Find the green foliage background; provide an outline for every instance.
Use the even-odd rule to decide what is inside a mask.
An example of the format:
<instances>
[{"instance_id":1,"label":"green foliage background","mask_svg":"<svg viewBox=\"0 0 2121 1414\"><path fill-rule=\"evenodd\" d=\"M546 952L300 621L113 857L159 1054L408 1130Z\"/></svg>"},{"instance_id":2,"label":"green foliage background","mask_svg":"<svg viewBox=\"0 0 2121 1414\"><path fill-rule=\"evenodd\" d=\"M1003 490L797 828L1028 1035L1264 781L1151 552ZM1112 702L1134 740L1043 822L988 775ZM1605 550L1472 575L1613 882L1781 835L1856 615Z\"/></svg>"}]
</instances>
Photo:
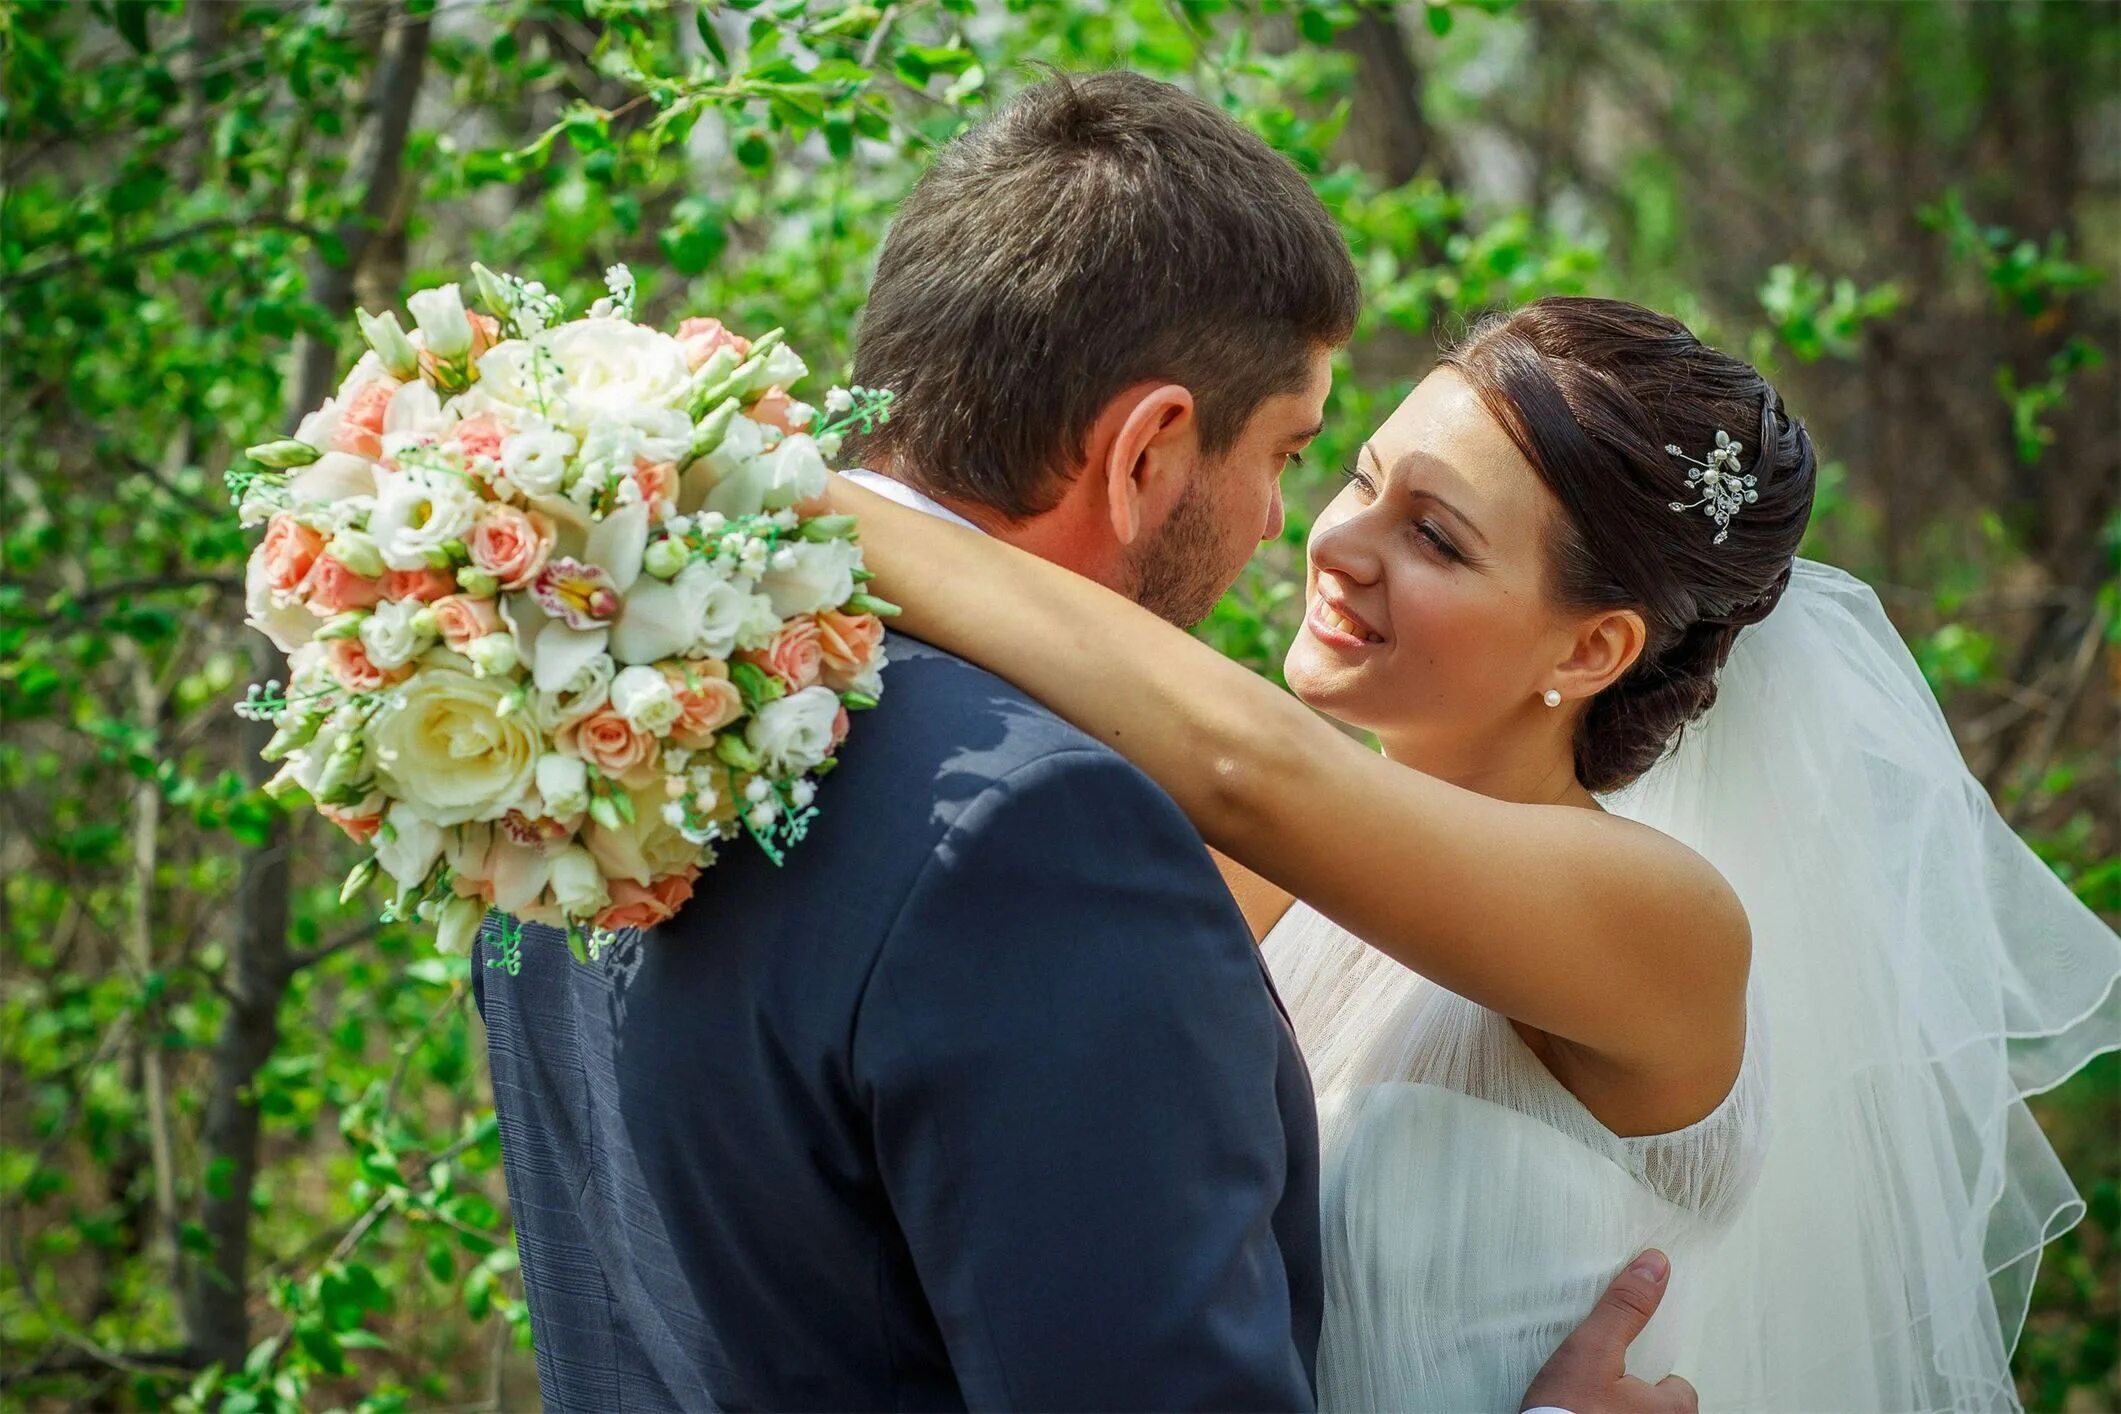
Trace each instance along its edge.
<instances>
[{"instance_id":1,"label":"green foliage background","mask_svg":"<svg viewBox=\"0 0 2121 1414\"><path fill-rule=\"evenodd\" d=\"M218 485L225 466L320 399L352 353L350 308L380 309L481 259L589 300L608 262L632 263L649 319L713 312L746 331L782 322L816 368L839 374L889 212L937 145L1037 72L1122 65L1182 82L1238 114L1307 172L1342 223L1367 282L1364 326L1340 368L1325 439L1289 485L1291 520L1202 632L1270 674L1294 624L1291 567L1345 457L1473 314L1550 291L1601 291L1661 305L1769 367L1831 460L1812 549L1878 583L1941 696L1979 775L2054 869L2110 920L2121 916L2116 697L2121 695L2115 256L2121 241L2121 10L2089 4L1713 5L1435 0L1392 7L1297 0L906 0L549 0L0 0L0 556L0 1403L8 1407L528 1407L536 1397L466 964L336 901L348 847L258 792L254 736L228 708L278 665L240 622L242 541ZM2092 1216L2049 1253L2018 1364L2035 1409L2121 1406L2116 1329L2121 1217L2121 1062L2111 1055L2040 1104Z\"/></svg>"}]
</instances>

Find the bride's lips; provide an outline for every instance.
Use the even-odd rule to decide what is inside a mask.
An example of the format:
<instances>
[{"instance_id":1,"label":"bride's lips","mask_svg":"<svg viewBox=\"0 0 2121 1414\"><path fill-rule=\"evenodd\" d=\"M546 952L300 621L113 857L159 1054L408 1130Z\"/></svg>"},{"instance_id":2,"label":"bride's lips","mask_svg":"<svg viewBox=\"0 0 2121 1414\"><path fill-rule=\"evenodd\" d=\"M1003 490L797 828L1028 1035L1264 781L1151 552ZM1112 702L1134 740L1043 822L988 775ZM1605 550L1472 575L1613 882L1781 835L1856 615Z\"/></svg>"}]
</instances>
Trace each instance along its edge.
<instances>
[{"instance_id":1,"label":"bride's lips","mask_svg":"<svg viewBox=\"0 0 2121 1414\"><path fill-rule=\"evenodd\" d=\"M1328 646L1345 649L1357 649L1378 645L1383 638L1344 605L1321 593L1314 598L1306 617L1306 627L1313 636Z\"/></svg>"}]
</instances>

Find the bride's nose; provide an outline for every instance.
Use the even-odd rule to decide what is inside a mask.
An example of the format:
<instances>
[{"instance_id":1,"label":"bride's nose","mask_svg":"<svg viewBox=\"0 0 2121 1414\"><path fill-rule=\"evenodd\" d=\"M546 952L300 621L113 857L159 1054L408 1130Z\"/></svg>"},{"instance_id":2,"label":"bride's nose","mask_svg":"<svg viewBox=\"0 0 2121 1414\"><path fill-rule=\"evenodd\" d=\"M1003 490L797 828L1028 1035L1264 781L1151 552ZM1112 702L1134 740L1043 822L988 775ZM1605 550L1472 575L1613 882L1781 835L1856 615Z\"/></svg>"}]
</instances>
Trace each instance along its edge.
<instances>
[{"instance_id":1,"label":"bride's nose","mask_svg":"<svg viewBox=\"0 0 2121 1414\"><path fill-rule=\"evenodd\" d=\"M1375 583L1381 575L1381 562L1373 529L1367 522L1371 518L1359 511L1338 516L1330 506L1314 527L1308 550L1314 569L1333 573L1360 586Z\"/></svg>"}]
</instances>

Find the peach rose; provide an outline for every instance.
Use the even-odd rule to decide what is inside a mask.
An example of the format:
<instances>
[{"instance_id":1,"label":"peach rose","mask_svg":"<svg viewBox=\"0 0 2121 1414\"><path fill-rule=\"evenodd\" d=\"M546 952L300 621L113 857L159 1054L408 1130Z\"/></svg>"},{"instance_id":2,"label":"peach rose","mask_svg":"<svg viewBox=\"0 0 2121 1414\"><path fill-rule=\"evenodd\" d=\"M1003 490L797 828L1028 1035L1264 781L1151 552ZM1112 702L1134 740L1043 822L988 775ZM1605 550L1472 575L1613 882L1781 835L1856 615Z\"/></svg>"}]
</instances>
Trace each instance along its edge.
<instances>
[{"instance_id":1,"label":"peach rose","mask_svg":"<svg viewBox=\"0 0 2121 1414\"><path fill-rule=\"evenodd\" d=\"M326 665L336 681L349 692L373 692L410 675L411 664L389 672L376 666L369 658L365 647L357 637L330 640L326 644Z\"/></svg>"},{"instance_id":2,"label":"peach rose","mask_svg":"<svg viewBox=\"0 0 2121 1414\"><path fill-rule=\"evenodd\" d=\"M798 616L787 623L763 649L747 651L739 656L780 680L791 694L818 682L822 655L818 624L808 616Z\"/></svg>"},{"instance_id":3,"label":"peach rose","mask_svg":"<svg viewBox=\"0 0 2121 1414\"><path fill-rule=\"evenodd\" d=\"M448 440L460 450L468 461L484 457L499 462L501 445L507 434L496 415L490 412L483 412L459 422L454 426Z\"/></svg>"},{"instance_id":4,"label":"peach rose","mask_svg":"<svg viewBox=\"0 0 2121 1414\"><path fill-rule=\"evenodd\" d=\"M652 515L675 499L678 487L677 467L671 462L651 462L638 460L634 470L634 479L640 488L644 502L651 508Z\"/></svg>"},{"instance_id":5,"label":"peach rose","mask_svg":"<svg viewBox=\"0 0 2121 1414\"><path fill-rule=\"evenodd\" d=\"M851 729L850 717L846 707L842 704L837 710L831 729L831 748L835 753L848 736Z\"/></svg>"},{"instance_id":6,"label":"peach rose","mask_svg":"<svg viewBox=\"0 0 2121 1414\"><path fill-rule=\"evenodd\" d=\"M431 604L455 592L457 587L454 577L447 572L430 568L415 570L389 570L380 578L379 587L382 598L393 600L415 600Z\"/></svg>"},{"instance_id":7,"label":"peach rose","mask_svg":"<svg viewBox=\"0 0 2121 1414\"><path fill-rule=\"evenodd\" d=\"M317 807L319 813L342 830L347 836L357 843L368 843L379 832L383 817L381 811L365 814L356 814L320 803Z\"/></svg>"},{"instance_id":8,"label":"peach rose","mask_svg":"<svg viewBox=\"0 0 2121 1414\"><path fill-rule=\"evenodd\" d=\"M853 678L869 665L884 637L883 621L874 614L848 614L835 610L825 610L815 615L821 652L823 681L836 691L848 691Z\"/></svg>"},{"instance_id":9,"label":"peach rose","mask_svg":"<svg viewBox=\"0 0 2121 1414\"><path fill-rule=\"evenodd\" d=\"M748 355L751 349L749 341L726 330L719 319L695 317L684 320L679 326L676 336L689 368L697 370L720 348L726 346L734 349L740 359Z\"/></svg>"},{"instance_id":10,"label":"peach rose","mask_svg":"<svg viewBox=\"0 0 2121 1414\"><path fill-rule=\"evenodd\" d=\"M768 388L752 406L745 410L745 415L754 421L777 428L784 433L794 433L796 429L788 415L794 401L781 386L775 385Z\"/></svg>"},{"instance_id":11,"label":"peach rose","mask_svg":"<svg viewBox=\"0 0 2121 1414\"><path fill-rule=\"evenodd\" d=\"M474 566L494 575L504 589L519 590L529 586L546 564L554 545L555 525L548 515L500 503L491 503L481 508L466 545Z\"/></svg>"},{"instance_id":12,"label":"peach rose","mask_svg":"<svg viewBox=\"0 0 2121 1414\"><path fill-rule=\"evenodd\" d=\"M504 626L494 601L460 594L452 594L433 601L432 608L437 632L448 649L466 654L476 639L502 631Z\"/></svg>"},{"instance_id":13,"label":"peach rose","mask_svg":"<svg viewBox=\"0 0 2121 1414\"><path fill-rule=\"evenodd\" d=\"M681 711L670 733L673 740L687 749L703 749L711 745L715 733L738 719L743 711L741 694L728 677L727 665L717 660L701 659L663 667Z\"/></svg>"},{"instance_id":14,"label":"peach rose","mask_svg":"<svg viewBox=\"0 0 2121 1414\"><path fill-rule=\"evenodd\" d=\"M473 330L473 341L468 357L474 362L501 341L499 323L497 317L474 311L467 311L467 318Z\"/></svg>"},{"instance_id":15,"label":"peach rose","mask_svg":"<svg viewBox=\"0 0 2121 1414\"><path fill-rule=\"evenodd\" d=\"M312 569L326 542L322 534L283 512L272 517L257 552L265 581L276 592L286 594L298 591Z\"/></svg>"},{"instance_id":16,"label":"peach rose","mask_svg":"<svg viewBox=\"0 0 2121 1414\"><path fill-rule=\"evenodd\" d=\"M335 450L371 459L381 456L381 437L386 409L398 385L387 379L379 378L364 385L348 400L342 411L335 438Z\"/></svg>"},{"instance_id":17,"label":"peach rose","mask_svg":"<svg viewBox=\"0 0 2121 1414\"><path fill-rule=\"evenodd\" d=\"M655 736L639 730L607 705L574 723L561 727L554 737L559 748L583 759L631 788L644 788L656 782L659 744Z\"/></svg>"},{"instance_id":18,"label":"peach rose","mask_svg":"<svg viewBox=\"0 0 2121 1414\"><path fill-rule=\"evenodd\" d=\"M649 927L668 919L690 898L699 869L692 867L659 877L646 886L624 878L611 879L609 886L612 903L595 915L595 923L603 928Z\"/></svg>"},{"instance_id":19,"label":"peach rose","mask_svg":"<svg viewBox=\"0 0 2121 1414\"><path fill-rule=\"evenodd\" d=\"M383 597L379 581L358 574L330 555L319 554L301 586L301 592L310 611L320 617L330 617L356 609L372 608Z\"/></svg>"}]
</instances>

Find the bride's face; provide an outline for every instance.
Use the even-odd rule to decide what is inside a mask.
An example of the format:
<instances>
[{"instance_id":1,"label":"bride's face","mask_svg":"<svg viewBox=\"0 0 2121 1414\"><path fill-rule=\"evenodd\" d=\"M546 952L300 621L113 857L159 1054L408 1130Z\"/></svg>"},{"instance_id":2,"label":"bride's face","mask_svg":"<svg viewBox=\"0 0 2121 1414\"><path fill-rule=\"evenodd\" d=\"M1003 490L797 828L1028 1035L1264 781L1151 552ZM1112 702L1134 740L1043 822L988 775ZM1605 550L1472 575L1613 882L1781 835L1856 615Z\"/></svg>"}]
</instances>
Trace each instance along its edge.
<instances>
[{"instance_id":1,"label":"bride's face","mask_svg":"<svg viewBox=\"0 0 2121 1414\"><path fill-rule=\"evenodd\" d=\"M1376 734L1394 754L1443 766L1474 764L1545 708L1540 699L1573 640L1574 620L1552 609L1543 589L1547 533L1561 506L1464 379L1443 369L1424 380L1362 448L1347 485L1320 517L1309 541L1306 619L1284 663L1288 682L1304 702Z\"/></svg>"}]
</instances>

